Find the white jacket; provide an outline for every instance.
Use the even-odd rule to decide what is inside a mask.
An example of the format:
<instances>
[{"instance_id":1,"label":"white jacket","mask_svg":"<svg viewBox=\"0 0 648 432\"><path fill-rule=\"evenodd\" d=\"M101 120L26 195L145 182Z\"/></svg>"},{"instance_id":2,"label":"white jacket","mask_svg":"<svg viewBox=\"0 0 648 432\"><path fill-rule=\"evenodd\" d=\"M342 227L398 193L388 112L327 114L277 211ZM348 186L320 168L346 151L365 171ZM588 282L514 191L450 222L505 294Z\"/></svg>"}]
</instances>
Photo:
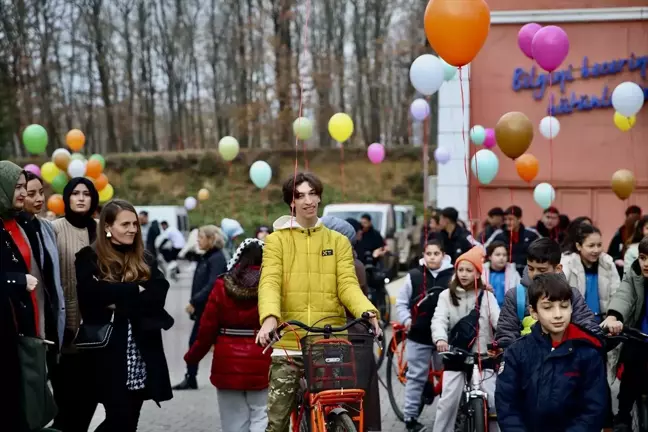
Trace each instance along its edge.
<instances>
[{"instance_id":1,"label":"white jacket","mask_svg":"<svg viewBox=\"0 0 648 432\"><path fill-rule=\"evenodd\" d=\"M476 303L477 295L475 291L468 292L461 288L457 288L457 295L459 298L459 306L453 306L449 289L444 290L440 295L436 309L433 317L431 326L433 343L436 343L441 340L448 341L448 334L461 318L468 315L475 307ZM488 344L494 340L494 335L499 317L500 311L496 297L489 291L485 291L480 307L479 330L478 340L473 346L472 351L477 352L486 353Z\"/></svg>"},{"instance_id":2,"label":"white jacket","mask_svg":"<svg viewBox=\"0 0 648 432\"><path fill-rule=\"evenodd\" d=\"M599 258L598 269L598 284L600 309L601 313L606 313L611 299L619 288L621 281L615 263L611 256L606 253L602 253ZM570 286L577 288L584 297L586 292L586 276L585 271L580 254L576 253L562 254L561 263L563 268L563 272Z\"/></svg>"}]
</instances>

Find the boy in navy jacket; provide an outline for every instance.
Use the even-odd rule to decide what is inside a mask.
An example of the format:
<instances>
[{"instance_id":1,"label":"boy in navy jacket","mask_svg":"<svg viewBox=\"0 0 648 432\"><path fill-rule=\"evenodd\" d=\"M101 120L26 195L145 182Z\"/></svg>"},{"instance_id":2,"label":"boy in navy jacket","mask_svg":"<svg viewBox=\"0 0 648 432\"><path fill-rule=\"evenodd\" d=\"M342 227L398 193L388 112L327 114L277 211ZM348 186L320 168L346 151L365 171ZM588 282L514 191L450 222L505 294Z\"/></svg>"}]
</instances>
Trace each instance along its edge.
<instances>
[{"instance_id":1,"label":"boy in navy jacket","mask_svg":"<svg viewBox=\"0 0 648 432\"><path fill-rule=\"evenodd\" d=\"M557 274L542 274L535 278L529 288L529 300L532 316L539 322L532 327L531 334L514 342L505 352L498 376L495 399L501 432L599 432L603 427L607 412L608 396L608 387L600 340L586 331L571 323L572 305L572 290L564 278Z\"/></svg>"}]
</instances>

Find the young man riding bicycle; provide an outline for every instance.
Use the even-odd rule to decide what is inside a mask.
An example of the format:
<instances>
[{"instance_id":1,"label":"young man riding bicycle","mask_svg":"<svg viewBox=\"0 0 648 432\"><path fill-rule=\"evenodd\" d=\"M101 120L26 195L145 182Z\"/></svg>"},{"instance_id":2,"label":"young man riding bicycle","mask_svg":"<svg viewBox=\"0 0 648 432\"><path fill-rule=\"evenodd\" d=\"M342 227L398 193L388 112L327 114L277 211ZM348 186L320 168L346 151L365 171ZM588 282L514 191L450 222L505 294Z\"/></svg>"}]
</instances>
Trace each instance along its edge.
<instances>
[{"instance_id":1,"label":"young man riding bicycle","mask_svg":"<svg viewBox=\"0 0 648 432\"><path fill-rule=\"evenodd\" d=\"M620 333L624 326L635 328L644 333L648 333L648 312L646 302L646 291L648 287L648 237L644 237L639 244L639 257L625 274L618 290L611 300L608 309L608 316L601 325L609 328L610 333L615 334ZM646 389L642 388L646 367L648 363L648 353L645 347L638 346L629 343L622 346L621 359L624 365L624 369L619 392L619 408L614 423L615 432L631 431L631 412L635 401Z\"/></svg>"},{"instance_id":2,"label":"young man riding bicycle","mask_svg":"<svg viewBox=\"0 0 648 432\"><path fill-rule=\"evenodd\" d=\"M341 326L346 323L345 306L354 316L359 317L365 312L371 312L374 316L371 320L377 335L381 332L376 316L376 309L361 291L355 272L353 255L350 242L346 237L323 226L318 217L318 209L323 190L322 182L312 173L299 173L284 183L282 190L284 201L293 211L294 216L282 216L273 223L274 232L266 237L259 291L259 313L262 326L257 336L257 342L265 346L270 343L279 321L298 320L308 325L323 325ZM289 422L304 365L298 340L292 331L275 344L270 371L270 381L268 397L268 424L266 432L284 432L288 430ZM297 335L303 336L303 332L296 331Z\"/></svg>"}]
</instances>

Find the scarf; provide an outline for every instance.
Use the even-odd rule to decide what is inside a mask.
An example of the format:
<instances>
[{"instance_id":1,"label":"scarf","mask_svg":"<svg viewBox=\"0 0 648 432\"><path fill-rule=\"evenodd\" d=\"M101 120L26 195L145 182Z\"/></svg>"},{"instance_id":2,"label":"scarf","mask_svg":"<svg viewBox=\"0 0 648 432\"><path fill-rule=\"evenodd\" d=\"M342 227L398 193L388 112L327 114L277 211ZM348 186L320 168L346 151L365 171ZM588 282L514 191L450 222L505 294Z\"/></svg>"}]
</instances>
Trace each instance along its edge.
<instances>
[{"instance_id":1,"label":"scarf","mask_svg":"<svg viewBox=\"0 0 648 432\"><path fill-rule=\"evenodd\" d=\"M93 217L93 215L99 204L99 195L92 181L83 177L77 177L72 179L71 179L65 187L63 197L65 208L65 219L72 225L77 228L83 229L83 228L87 229L90 243L93 243L96 239L97 224ZM70 200L72 193L78 184L84 184L88 189L90 193L91 202L89 210L84 213L77 213L72 210L70 204Z\"/></svg>"},{"instance_id":2,"label":"scarf","mask_svg":"<svg viewBox=\"0 0 648 432\"><path fill-rule=\"evenodd\" d=\"M243 253L245 248L251 243L255 243L259 244L263 248L265 243L261 240L254 238L247 238L240 244L230 260L227 265L227 271L230 272L238 263Z\"/></svg>"},{"instance_id":3,"label":"scarf","mask_svg":"<svg viewBox=\"0 0 648 432\"><path fill-rule=\"evenodd\" d=\"M4 160L0 162L0 218L5 219L12 219L18 214L19 210L14 209L13 204L14 196L16 185L23 171L20 167L12 162Z\"/></svg>"}]
</instances>

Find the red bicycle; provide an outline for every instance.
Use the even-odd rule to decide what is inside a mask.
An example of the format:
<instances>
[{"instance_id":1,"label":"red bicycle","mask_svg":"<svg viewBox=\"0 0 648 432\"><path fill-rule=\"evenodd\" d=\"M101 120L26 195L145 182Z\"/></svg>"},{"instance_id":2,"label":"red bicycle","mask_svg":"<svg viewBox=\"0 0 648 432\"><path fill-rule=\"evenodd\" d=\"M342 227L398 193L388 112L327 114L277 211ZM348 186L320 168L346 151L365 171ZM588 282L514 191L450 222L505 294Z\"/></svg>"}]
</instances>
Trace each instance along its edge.
<instances>
[{"instance_id":1,"label":"red bicycle","mask_svg":"<svg viewBox=\"0 0 648 432\"><path fill-rule=\"evenodd\" d=\"M296 396L296 407L291 414L292 432L355 432L364 430L364 420L363 399L371 381L376 372L373 348L375 336L369 314L365 313L362 317L339 327L326 326L320 327L309 326L299 321L288 321L279 325L271 342L273 344L280 340L282 335L293 327L298 327L308 332L306 336L300 339L304 364L304 375L300 381L300 388ZM362 324L367 331L362 335L344 333L357 324Z\"/></svg>"},{"instance_id":2,"label":"red bicycle","mask_svg":"<svg viewBox=\"0 0 648 432\"><path fill-rule=\"evenodd\" d=\"M406 376L407 372L407 362L405 352L406 348L407 332L405 326L396 322L392 322L393 335L389 343L387 351L387 368L386 375L388 396L395 414L401 421L405 421L402 409L404 402L400 396L404 396L404 387L407 380ZM428 381L423 392L419 409L419 415L426 405L431 405L436 397L441 394L443 369L436 369L431 360Z\"/></svg>"}]
</instances>

